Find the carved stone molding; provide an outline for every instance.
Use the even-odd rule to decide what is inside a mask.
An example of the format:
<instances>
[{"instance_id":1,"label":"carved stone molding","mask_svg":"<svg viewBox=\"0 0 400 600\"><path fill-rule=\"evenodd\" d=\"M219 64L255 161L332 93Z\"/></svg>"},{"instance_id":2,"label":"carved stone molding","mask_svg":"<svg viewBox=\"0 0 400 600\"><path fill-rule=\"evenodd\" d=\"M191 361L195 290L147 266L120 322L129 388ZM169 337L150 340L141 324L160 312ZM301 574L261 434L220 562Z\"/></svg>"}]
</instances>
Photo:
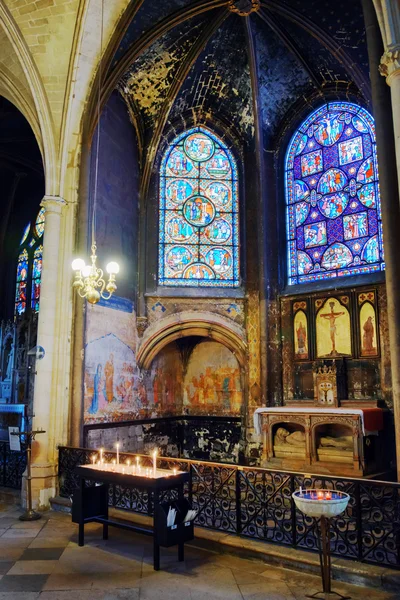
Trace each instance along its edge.
<instances>
[{"instance_id":1,"label":"carved stone molding","mask_svg":"<svg viewBox=\"0 0 400 600\"><path fill-rule=\"evenodd\" d=\"M137 317L136 321L138 336L141 337L142 337L149 324L148 321L147 317Z\"/></svg>"},{"instance_id":2,"label":"carved stone molding","mask_svg":"<svg viewBox=\"0 0 400 600\"><path fill-rule=\"evenodd\" d=\"M390 79L394 76L400 74L400 43L395 45L389 46L382 56L380 65L379 70L382 76L386 77L388 83L390 86Z\"/></svg>"}]
</instances>

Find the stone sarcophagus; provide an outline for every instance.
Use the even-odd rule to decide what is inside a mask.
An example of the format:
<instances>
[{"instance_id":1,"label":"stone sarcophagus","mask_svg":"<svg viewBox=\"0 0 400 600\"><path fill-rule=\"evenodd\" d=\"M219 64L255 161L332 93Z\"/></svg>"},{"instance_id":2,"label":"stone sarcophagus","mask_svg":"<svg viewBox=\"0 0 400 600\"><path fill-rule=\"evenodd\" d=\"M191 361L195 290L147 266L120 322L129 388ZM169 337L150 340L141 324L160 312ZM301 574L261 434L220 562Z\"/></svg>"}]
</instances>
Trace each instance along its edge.
<instances>
[{"instance_id":1,"label":"stone sarcophagus","mask_svg":"<svg viewBox=\"0 0 400 600\"><path fill-rule=\"evenodd\" d=\"M287 407L257 408L254 419L256 432L263 434L263 467L276 468L350 476L362 476L378 472L383 467L380 463L380 446L381 440L379 433L383 428L383 410L375 407L366 409L352 408Z\"/></svg>"}]
</instances>

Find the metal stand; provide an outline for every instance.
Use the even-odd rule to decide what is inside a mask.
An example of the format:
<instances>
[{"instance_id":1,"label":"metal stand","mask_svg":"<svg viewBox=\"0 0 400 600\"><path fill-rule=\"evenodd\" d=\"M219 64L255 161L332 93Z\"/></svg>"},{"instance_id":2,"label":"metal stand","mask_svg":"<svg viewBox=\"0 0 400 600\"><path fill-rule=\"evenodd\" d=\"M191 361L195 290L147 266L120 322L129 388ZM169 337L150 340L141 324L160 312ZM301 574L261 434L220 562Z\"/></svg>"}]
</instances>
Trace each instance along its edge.
<instances>
[{"instance_id":1,"label":"metal stand","mask_svg":"<svg viewBox=\"0 0 400 600\"><path fill-rule=\"evenodd\" d=\"M27 475L26 479L27 483L27 509L22 515L18 516L21 521L32 521L37 520L41 518L41 514L33 510L32 506L31 469L31 444L37 434L44 433L46 432L43 430L36 430L38 431L19 432L15 432L11 435L17 435L21 438L26 435L27 447Z\"/></svg>"},{"instance_id":2,"label":"metal stand","mask_svg":"<svg viewBox=\"0 0 400 600\"><path fill-rule=\"evenodd\" d=\"M341 600L350 600L351 596L344 596L337 592L331 591L331 565L330 542L330 519L323 516L320 517L320 538L318 535L319 541L319 551L321 574L323 590L310 595L306 594L306 598L318 598L319 594L323 594L325 598L329 598L330 595L338 596Z\"/></svg>"}]
</instances>

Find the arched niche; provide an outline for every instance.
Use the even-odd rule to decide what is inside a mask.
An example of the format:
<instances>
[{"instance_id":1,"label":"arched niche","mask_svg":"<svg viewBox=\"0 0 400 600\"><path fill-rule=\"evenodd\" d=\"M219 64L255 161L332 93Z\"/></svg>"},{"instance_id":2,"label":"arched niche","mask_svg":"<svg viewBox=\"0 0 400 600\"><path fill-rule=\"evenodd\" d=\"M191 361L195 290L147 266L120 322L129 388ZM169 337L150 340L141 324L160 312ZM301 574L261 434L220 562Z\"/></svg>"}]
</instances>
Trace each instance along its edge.
<instances>
[{"instance_id":1,"label":"arched niche","mask_svg":"<svg viewBox=\"0 0 400 600\"><path fill-rule=\"evenodd\" d=\"M153 360L165 346L178 339L190 336L196 336L219 342L228 348L235 356L242 371L246 366L247 346L245 332L241 327L225 318L208 312L187 311L164 318L152 325L145 331L137 353L137 363L140 368L148 370Z\"/></svg>"}]
</instances>

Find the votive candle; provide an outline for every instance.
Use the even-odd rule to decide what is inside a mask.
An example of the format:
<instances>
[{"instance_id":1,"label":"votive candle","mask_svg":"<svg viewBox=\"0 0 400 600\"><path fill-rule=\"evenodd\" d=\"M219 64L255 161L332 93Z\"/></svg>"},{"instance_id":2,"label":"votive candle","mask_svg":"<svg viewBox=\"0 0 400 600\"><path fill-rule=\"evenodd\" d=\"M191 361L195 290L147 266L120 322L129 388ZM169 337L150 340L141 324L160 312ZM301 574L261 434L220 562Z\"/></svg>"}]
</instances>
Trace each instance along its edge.
<instances>
[{"instance_id":1,"label":"votive candle","mask_svg":"<svg viewBox=\"0 0 400 600\"><path fill-rule=\"evenodd\" d=\"M92 456L92 464L95 465L96 460L96 456L94 453Z\"/></svg>"},{"instance_id":2,"label":"votive candle","mask_svg":"<svg viewBox=\"0 0 400 600\"><path fill-rule=\"evenodd\" d=\"M156 463L157 455L157 451L156 448L153 452L153 477L156 478Z\"/></svg>"},{"instance_id":3,"label":"votive candle","mask_svg":"<svg viewBox=\"0 0 400 600\"><path fill-rule=\"evenodd\" d=\"M119 443L117 442L116 444L117 456L116 461L118 466L119 464Z\"/></svg>"},{"instance_id":4,"label":"votive candle","mask_svg":"<svg viewBox=\"0 0 400 600\"><path fill-rule=\"evenodd\" d=\"M177 468L173 468L173 475L176 475L177 473Z\"/></svg>"},{"instance_id":5,"label":"votive candle","mask_svg":"<svg viewBox=\"0 0 400 600\"><path fill-rule=\"evenodd\" d=\"M100 448L100 462L102 465L103 461L103 448Z\"/></svg>"}]
</instances>

